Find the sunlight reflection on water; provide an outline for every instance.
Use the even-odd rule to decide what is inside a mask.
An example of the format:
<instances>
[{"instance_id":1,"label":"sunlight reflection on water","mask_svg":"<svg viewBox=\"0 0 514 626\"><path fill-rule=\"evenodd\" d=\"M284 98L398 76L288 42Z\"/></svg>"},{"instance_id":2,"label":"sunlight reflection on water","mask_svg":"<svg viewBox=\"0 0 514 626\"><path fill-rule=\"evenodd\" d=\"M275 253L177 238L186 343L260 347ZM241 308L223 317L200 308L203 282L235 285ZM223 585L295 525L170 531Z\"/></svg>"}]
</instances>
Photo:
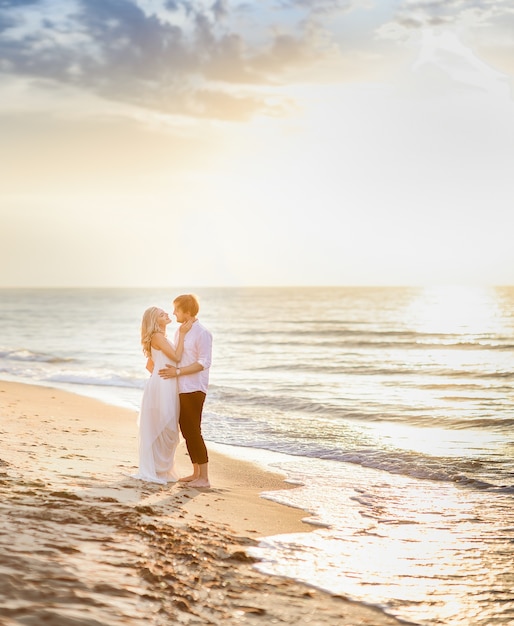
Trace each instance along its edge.
<instances>
[{"instance_id":1,"label":"sunlight reflection on water","mask_svg":"<svg viewBox=\"0 0 514 626\"><path fill-rule=\"evenodd\" d=\"M502 322L502 311L494 288L478 286L449 286L441 286L427 287L412 301L405 315L414 329L420 332L439 334L500 334L506 330Z\"/></svg>"},{"instance_id":2,"label":"sunlight reflection on water","mask_svg":"<svg viewBox=\"0 0 514 626\"><path fill-rule=\"evenodd\" d=\"M263 571L295 578L324 589L385 607L393 614L420 624L451 624L457 626L497 623L509 624L508 602L512 603L511 588L514 576L508 568L509 555L514 537L514 527L506 531L501 524L509 519L496 504L491 512L489 494L477 492L473 494L447 483L417 480L353 466L329 464L313 469L304 464L298 473L305 485L297 490L271 493L264 496L285 504L296 505L309 502L309 509L321 522L328 521L332 526L303 535L285 535L265 539L252 553L263 561L258 567ZM488 555L493 541L497 552L500 543L506 558L500 562L490 563ZM496 601L501 602L501 610L495 611ZM480 616L477 622L470 622L471 616Z\"/></svg>"}]
</instances>

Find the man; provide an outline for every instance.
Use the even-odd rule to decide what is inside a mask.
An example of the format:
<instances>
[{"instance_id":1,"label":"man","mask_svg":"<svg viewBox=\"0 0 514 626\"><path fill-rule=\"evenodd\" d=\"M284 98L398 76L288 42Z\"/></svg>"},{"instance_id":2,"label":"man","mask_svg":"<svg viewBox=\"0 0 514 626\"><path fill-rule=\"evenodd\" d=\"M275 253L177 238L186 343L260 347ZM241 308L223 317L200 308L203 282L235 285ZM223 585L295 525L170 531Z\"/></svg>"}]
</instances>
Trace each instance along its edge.
<instances>
[{"instance_id":1,"label":"man","mask_svg":"<svg viewBox=\"0 0 514 626\"><path fill-rule=\"evenodd\" d=\"M177 377L180 403L180 412L179 423L193 467L193 474L179 479L193 487L202 488L210 487L208 472L208 454L201 430L202 411L207 391L209 379L209 370L212 358L212 334L196 319L199 309L198 299L193 294L179 295L173 302L174 308L174 314L179 324L192 320L193 325L185 337L182 357L177 367L169 364L158 372L162 378L172 378Z\"/></svg>"}]
</instances>

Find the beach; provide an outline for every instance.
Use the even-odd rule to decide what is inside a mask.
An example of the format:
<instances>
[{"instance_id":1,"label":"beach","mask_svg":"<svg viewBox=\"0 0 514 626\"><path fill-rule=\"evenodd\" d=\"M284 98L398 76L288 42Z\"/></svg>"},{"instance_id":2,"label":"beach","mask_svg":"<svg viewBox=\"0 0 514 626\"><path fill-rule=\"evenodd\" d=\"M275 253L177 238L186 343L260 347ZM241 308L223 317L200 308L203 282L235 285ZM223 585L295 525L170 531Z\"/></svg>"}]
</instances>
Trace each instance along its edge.
<instances>
[{"instance_id":1,"label":"beach","mask_svg":"<svg viewBox=\"0 0 514 626\"><path fill-rule=\"evenodd\" d=\"M2 530L0 534L2 561L0 624L104 625L131 624L244 624L391 625L400 623L374 608L320 591L292 580L259 573L247 551L263 537L285 533L309 532L312 527L302 522L306 512L261 498L260 492L291 488L280 474L269 473L258 466L217 453L211 453L211 490L196 490L181 484L154 485L129 478L137 464L136 412L53 388L9 382L0 382L0 407L2 442L0 475ZM182 444L177 455L181 471L189 471L189 460Z\"/></svg>"},{"instance_id":2,"label":"beach","mask_svg":"<svg viewBox=\"0 0 514 626\"><path fill-rule=\"evenodd\" d=\"M6 494L0 503L5 516L3 542L19 539L17 572L26 572L5 596L11 610L35 604L19 595L35 568L24 563L26 533L42 552L41 561L66 563L61 576L73 574L70 586L95 615L108 598L119 613L130 601L113 593L90 598L99 578L87 578L91 563L103 562L101 580L113 589L158 589L157 597L170 597L166 579L149 582L135 566L105 570L110 549L95 538L113 535L121 564L127 555L138 564L150 549L148 537L137 534L149 523L166 555L176 554L155 529L171 526L203 540L206 533L186 529L199 524L222 534L218 542L257 561L226 561L215 571L237 573L242 584L235 594L240 597L250 574L253 582L260 574L271 577L273 594L286 579L301 586L296 589L324 590L324 608L333 596L349 598L358 606L375 607L398 619L425 626L484 626L514 623L512 558L514 449L512 444L514 325L514 289L448 290L403 288L201 289L203 320L215 337L212 370L202 426L211 454L212 491L198 492L176 484L164 488L129 480L137 465L137 413L148 374L137 334L142 310L154 302L166 311L170 290L135 289L3 289L0 300L0 378L23 386L3 385L0 393L3 467ZM41 520L41 514L63 516L66 511L85 521L60 525ZM159 600L149 601L145 590L143 616L160 612ZM184 446L177 456L183 472L191 470ZM231 607L225 586L217 587L221 606ZM59 611L73 607L72 596L59 603ZM96 514L111 525L98 528ZM257 623L274 623L270 612ZM198 594L204 578L196 570ZM174 587L185 579L174 572ZM304 624L310 612L301 607ZM130 580L120 586L121 573ZM186 611L181 618L196 619Z\"/></svg>"}]
</instances>

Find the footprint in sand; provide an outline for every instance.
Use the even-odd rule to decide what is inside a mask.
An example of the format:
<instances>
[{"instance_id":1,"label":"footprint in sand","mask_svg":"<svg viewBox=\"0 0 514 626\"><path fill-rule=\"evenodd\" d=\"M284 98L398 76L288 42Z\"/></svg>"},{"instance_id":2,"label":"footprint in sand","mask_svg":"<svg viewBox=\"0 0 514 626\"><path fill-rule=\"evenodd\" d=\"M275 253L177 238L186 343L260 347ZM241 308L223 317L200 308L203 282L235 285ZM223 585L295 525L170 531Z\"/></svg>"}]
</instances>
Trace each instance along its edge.
<instances>
[{"instance_id":1,"label":"footprint in sand","mask_svg":"<svg viewBox=\"0 0 514 626\"><path fill-rule=\"evenodd\" d=\"M55 497L55 498L71 500L81 500L83 499L79 496L73 493L64 491L54 491L49 493L49 495Z\"/></svg>"}]
</instances>

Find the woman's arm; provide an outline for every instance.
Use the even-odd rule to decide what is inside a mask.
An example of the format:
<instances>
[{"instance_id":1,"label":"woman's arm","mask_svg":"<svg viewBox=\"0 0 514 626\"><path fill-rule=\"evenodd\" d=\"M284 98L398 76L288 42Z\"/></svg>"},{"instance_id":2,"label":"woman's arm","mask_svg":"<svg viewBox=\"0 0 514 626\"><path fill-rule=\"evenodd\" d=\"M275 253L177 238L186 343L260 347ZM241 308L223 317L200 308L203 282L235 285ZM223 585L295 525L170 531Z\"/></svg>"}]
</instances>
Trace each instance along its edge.
<instances>
[{"instance_id":1,"label":"woman's arm","mask_svg":"<svg viewBox=\"0 0 514 626\"><path fill-rule=\"evenodd\" d=\"M180 359L183 348L183 335L179 335L179 340L176 351L170 343L163 334L159 333L155 333L152 338L152 342L151 343L152 347L160 350L169 358L174 361L178 361Z\"/></svg>"},{"instance_id":2,"label":"woman's arm","mask_svg":"<svg viewBox=\"0 0 514 626\"><path fill-rule=\"evenodd\" d=\"M165 355L174 361L179 362L182 356L183 351L185 334L192 328L192 321L189 321L182 324L179 329L179 336L176 348L174 349L170 343L163 334L159 333L154 334L152 338L152 347L162 350Z\"/></svg>"}]
</instances>

